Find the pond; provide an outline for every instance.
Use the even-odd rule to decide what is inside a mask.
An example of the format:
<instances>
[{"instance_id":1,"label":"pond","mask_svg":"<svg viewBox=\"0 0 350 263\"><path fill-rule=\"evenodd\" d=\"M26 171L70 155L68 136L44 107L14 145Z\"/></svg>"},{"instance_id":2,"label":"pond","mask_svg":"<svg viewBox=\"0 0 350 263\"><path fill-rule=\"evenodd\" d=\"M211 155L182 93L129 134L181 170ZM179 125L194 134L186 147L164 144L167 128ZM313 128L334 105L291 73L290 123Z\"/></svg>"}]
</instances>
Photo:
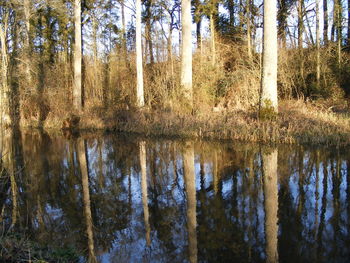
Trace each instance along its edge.
<instances>
[{"instance_id":1,"label":"pond","mask_svg":"<svg viewBox=\"0 0 350 263\"><path fill-rule=\"evenodd\" d=\"M74 253L78 262L289 262L349 262L350 258L350 153L349 149L333 148L314 148L298 145L281 145L273 147L235 142L222 142L152 139L122 134L89 134L75 138L66 138L61 135L50 135L41 131L18 131L4 136L2 143L3 155L0 196L1 225L2 237L11 233L21 233L36 246L43 246L53 253ZM34 250L25 257L39 257ZM4 246L0 255L5 262Z\"/></svg>"}]
</instances>

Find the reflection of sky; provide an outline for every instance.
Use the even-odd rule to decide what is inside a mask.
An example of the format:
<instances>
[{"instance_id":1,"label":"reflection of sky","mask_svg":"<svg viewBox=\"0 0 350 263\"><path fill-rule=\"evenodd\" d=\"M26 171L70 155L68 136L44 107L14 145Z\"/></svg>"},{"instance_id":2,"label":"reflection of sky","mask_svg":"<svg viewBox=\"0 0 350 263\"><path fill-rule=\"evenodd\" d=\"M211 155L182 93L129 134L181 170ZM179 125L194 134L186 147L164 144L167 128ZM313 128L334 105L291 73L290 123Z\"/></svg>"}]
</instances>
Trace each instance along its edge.
<instances>
[{"instance_id":1,"label":"reflection of sky","mask_svg":"<svg viewBox=\"0 0 350 263\"><path fill-rule=\"evenodd\" d=\"M93 217L95 228L95 244L100 244L102 229L96 228L104 225L98 220L104 220L112 225L124 215L109 214L104 210L111 211L110 207L100 207L94 209L95 204L111 205L112 209L116 209L110 202L117 202L129 209L129 196L131 196L131 214L125 215L127 221L123 229L115 228L114 239L109 251L104 251L96 245L96 252L102 262L163 262L169 260L169 255L176 262L186 261L188 247L186 211L187 207L185 185L183 175L183 157L180 146L176 148L173 141L146 141L146 149L149 218L151 230L151 245L147 248L142 196L138 143L114 139L109 136L99 140L89 139L87 143L88 148L89 178ZM296 247L306 255L304 260L318 249L325 258L339 255L334 252L336 245L346 258L350 254L347 245L350 240L348 231L349 219L348 188L346 155L337 156L339 164L329 150L322 149L320 156L320 164L317 178L314 151L303 150L302 162L298 160L300 152L297 147L285 150L282 145L279 149L278 169L279 173L279 211L288 211L289 218L282 214L278 232L282 249L285 245L286 239L290 239L287 247ZM236 242L243 246L250 246L257 259L265 258L265 221L264 192L260 155L257 147L251 146L254 173L250 173L243 160L247 150L242 150L240 145L230 148L225 144L203 143L203 147L195 147L195 178L196 184L198 253L209 255L217 248L205 238L209 236L222 247L231 247L227 244ZM55 187L64 189L63 194L70 194L67 187L72 187L77 191L69 199L78 209L82 207L81 180L79 175L69 175L70 165L68 155L71 150L66 143L62 153L56 152L55 157L47 156L51 170L41 182L41 199L45 220L52 223L46 227L55 235L55 231L62 231L61 235L72 236L71 231L80 236L79 241L86 239L84 224L77 227L74 222L86 222L81 218L67 218L71 216L81 216L83 211L78 211L67 213L66 200ZM214 159L218 164L219 191L215 195L213 183ZM41 163L30 161L32 155L27 155L28 171L38 171L31 165ZM62 145L62 138L53 138L53 145L49 152L55 149L55 144ZM221 236L220 231L235 231L216 241L216 235ZM31 207L34 211L32 216L36 218L36 203ZM204 166L204 175L201 179L201 160ZM282 189L288 197L281 197ZM317 241L321 230L321 242ZM302 177L298 166L302 166ZM201 190L201 180L205 182ZM37 220L33 227L38 228ZM79 165L75 157L75 166ZM51 190L57 191L52 196ZM152 169L153 162L157 167ZM337 169L340 175L337 180ZM213 152L217 154L215 160Z\"/></svg>"}]
</instances>

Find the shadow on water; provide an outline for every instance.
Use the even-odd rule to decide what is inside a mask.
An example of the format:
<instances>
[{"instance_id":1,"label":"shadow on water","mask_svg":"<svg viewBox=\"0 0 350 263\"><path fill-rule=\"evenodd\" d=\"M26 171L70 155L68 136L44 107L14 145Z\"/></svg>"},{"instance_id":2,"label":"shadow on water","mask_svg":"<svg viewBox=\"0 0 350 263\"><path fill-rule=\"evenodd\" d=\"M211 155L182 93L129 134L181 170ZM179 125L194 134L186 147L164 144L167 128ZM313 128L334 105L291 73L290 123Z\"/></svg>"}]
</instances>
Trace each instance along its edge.
<instances>
[{"instance_id":1,"label":"shadow on water","mask_svg":"<svg viewBox=\"0 0 350 263\"><path fill-rule=\"evenodd\" d=\"M23 233L36 244L55 250L73 251L77 261L98 262L348 262L350 242L349 226L350 204L350 152L346 149L307 148L303 146L282 146L271 148L251 144L158 140L150 140L118 134L101 136L94 135L80 136L50 136L42 131L21 132L17 130L3 135L0 186L0 220L3 231Z\"/></svg>"}]
</instances>

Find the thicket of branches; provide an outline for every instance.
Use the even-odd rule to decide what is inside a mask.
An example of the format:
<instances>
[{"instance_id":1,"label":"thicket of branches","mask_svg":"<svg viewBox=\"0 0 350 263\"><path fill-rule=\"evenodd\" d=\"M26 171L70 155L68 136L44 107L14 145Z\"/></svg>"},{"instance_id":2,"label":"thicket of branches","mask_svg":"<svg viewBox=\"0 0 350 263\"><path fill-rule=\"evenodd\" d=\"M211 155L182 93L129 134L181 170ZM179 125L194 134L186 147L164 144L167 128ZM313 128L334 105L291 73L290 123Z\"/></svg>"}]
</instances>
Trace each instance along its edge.
<instances>
[{"instance_id":1,"label":"thicket of branches","mask_svg":"<svg viewBox=\"0 0 350 263\"><path fill-rule=\"evenodd\" d=\"M15 116L24 120L43 122L48 116L62 118L72 111L73 61L74 42L73 3L68 0L0 0L0 17L2 90L11 97ZM194 40L193 77L195 110L232 109L245 109L258 104L261 68L262 1L238 0L193 0L192 5L193 23L197 25ZM350 74L348 47L350 36L350 23L346 14L349 7L339 0L323 1L322 10L316 9L314 0L279 0L278 6L279 61L278 91L281 98L343 98L349 95ZM136 83L134 3L114 0L82 0L83 77L83 94L85 111L94 112L133 108L135 104L135 89ZM152 109L181 112L183 108L183 98L180 88L180 68L179 45L181 38L180 3L176 0L144 0L142 17L143 27L143 50L145 98L146 106ZM321 46L317 49L316 32L316 12L321 12L325 22L320 33ZM318 80L317 64L321 66ZM320 61L316 58L319 49Z\"/></svg>"}]
</instances>

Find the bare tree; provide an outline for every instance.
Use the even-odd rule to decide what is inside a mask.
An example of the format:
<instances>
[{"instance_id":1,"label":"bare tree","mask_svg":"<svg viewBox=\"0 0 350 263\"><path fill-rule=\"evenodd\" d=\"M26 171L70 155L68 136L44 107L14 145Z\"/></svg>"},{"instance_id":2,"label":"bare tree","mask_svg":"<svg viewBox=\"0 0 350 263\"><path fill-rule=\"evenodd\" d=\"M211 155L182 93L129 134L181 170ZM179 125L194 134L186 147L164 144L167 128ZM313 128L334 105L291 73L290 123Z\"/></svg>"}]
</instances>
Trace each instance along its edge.
<instances>
[{"instance_id":1,"label":"bare tree","mask_svg":"<svg viewBox=\"0 0 350 263\"><path fill-rule=\"evenodd\" d=\"M277 52L278 54L277 39L276 14L277 13L276 6L276 0L264 0L264 15L263 38L263 66L262 71L261 90L260 105L260 109L268 107L272 107L275 112L278 112L277 80Z\"/></svg>"},{"instance_id":2,"label":"bare tree","mask_svg":"<svg viewBox=\"0 0 350 263\"><path fill-rule=\"evenodd\" d=\"M82 41L81 18L81 0L74 0L74 30L75 34L74 55L74 73L73 96L73 105L75 109L79 111L82 110L82 54Z\"/></svg>"},{"instance_id":3,"label":"bare tree","mask_svg":"<svg viewBox=\"0 0 350 263\"><path fill-rule=\"evenodd\" d=\"M143 76L143 72L142 51L142 46L141 25L141 0L136 0L136 58L137 78L137 106L139 107L143 107L145 103L144 102L144 97Z\"/></svg>"},{"instance_id":4,"label":"bare tree","mask_svg":"<svg viewBox=\"0 0 350 263\"><path fill-rule=\"evenodd\" d=\"M192 41L191 28L192 24L191 9L191 0L182 0L181 3L182 30L182 39L181 44L182 42L181 55L181 86L183 90L185 98L192 108L193 102L192 77Z\"/></svg>"}]
</instances>

